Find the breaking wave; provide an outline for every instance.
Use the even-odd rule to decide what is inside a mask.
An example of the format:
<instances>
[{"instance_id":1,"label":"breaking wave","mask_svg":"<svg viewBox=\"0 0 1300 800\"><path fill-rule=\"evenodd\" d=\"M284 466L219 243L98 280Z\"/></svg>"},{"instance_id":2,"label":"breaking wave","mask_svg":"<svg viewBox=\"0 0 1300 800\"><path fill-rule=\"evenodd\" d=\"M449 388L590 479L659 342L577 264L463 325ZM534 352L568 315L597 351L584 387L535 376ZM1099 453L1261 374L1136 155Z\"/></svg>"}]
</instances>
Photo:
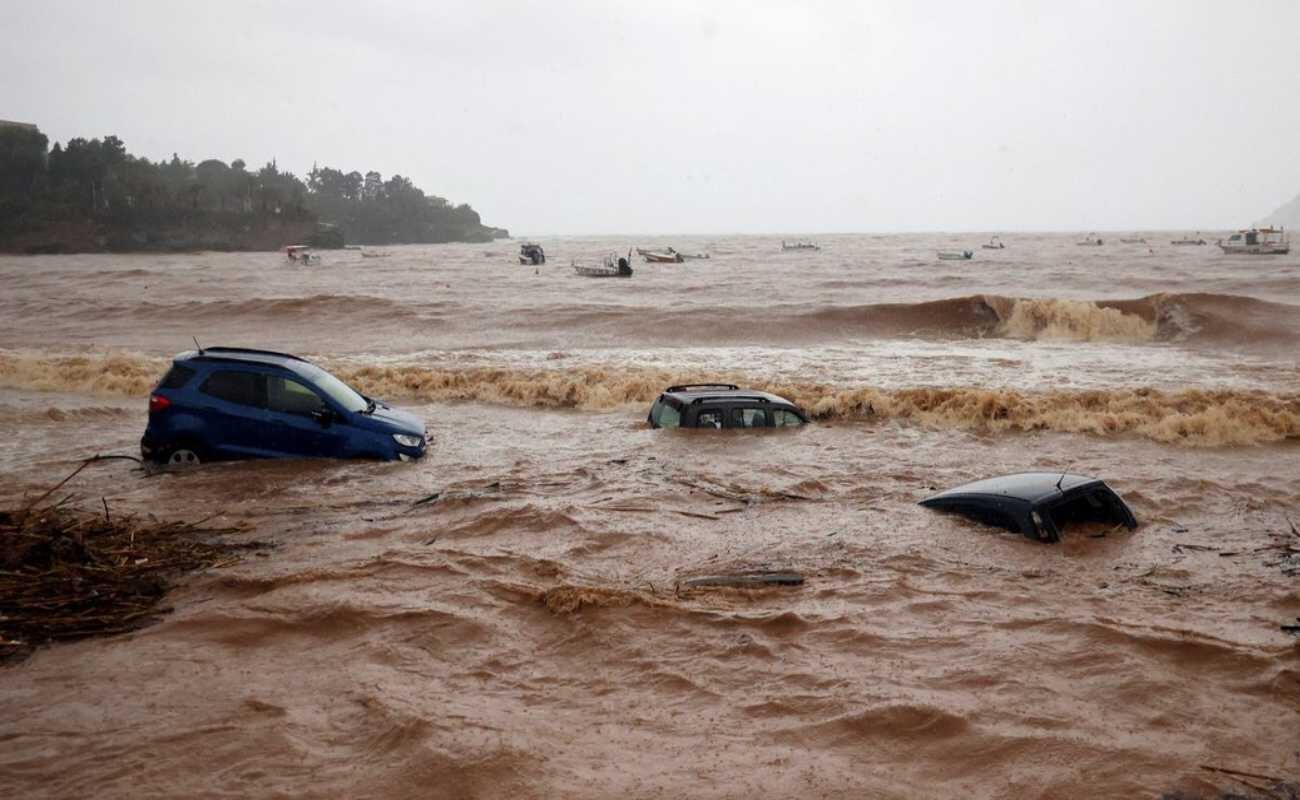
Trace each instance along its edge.
<instances>
[{"instance_id":1,"label":"breaking wave","mask_svg":"<svg viewBox=\"0 0 1300 800\"><path fill-rule=\"evenodd\" d=\"M942 338L975 338L998 337L1031 340L1121 342L1176 341L1218 346L1300 343L1300 308L1241 296L1212 294L1162 293L1135 299L1094 301L1052 298L1019 298L994 295L978 295L917 303L834 307L810 313L806 318L817 324L835 325L845 333L935 336Z\"/></svg>"},{"instance_id":2,"label":"breaking wave","mask_svg":"<svg viewBox=\"0 0 1300 800\"><path fill-rule=\"evenodd\" d=\"M989 298L989 302L998 311L999 323L996 334L1012 338L1038 340L1139 342L1155 340L1158 330L1158 324L1139 315L1085 301L1051 299L1041 300L1021 299L1008 302L1003 298Z\"/></svg>"},{"instance_id":3,"label":"breaking wave","mask_svg":"<svg viewBox=\"0 0 1300 800\"><path fill-rule=\"evenodd\" d=\"M132 354L111 353L103 355L46 357L0 354L0 384L8 388L75 393L99 396L133 397L147 394L168 367L171 359L146 357Z\"/></svg>"},{"instance_id":4,"label":"breaking wave","mask_svg":"<svg viewBox=\"0 0 1300 800\"><path fill-rule=\"evenodd\" d=\"M1083 391L1025 391L981 387L885 388L766 381L738 375L681 374L659 369L628 367L576 367L556 369L479 368L443 369L417 366L334 364L325 364L362 392L399 401L473 401L534 408L602 411L651 402L665 386L682 381L728 379L791 398L820 420L901 420L932 427L992 432L1053 431L1107 436L1135 435L1162 442L1193 446L1253 445L1300 438L1300 394L1237 390L1124 388ZM0 387L131 397L146 395L166 368L167 359L125 355L49 357L0 354Z\"/></svg>"},{"instance_id":5,"label":"breaking wave","mask_svg":"<svg viewBox=\"0 0 1300 800\"><path fill-rule=\"evenodd\" d=\"M1300 345L1300 308L1241 296L1212 294L1162 293L1133 299L1093 300L1054 298L1024 298L984 294L921 302L826 306L787 305L764 308L716 308L677 310L628 308L615 306L550 306L511 315L511 326L533 330L600 330L607 337L680 344L698 344L701 340L727 342L770 338L775 330L789 342L818 342L841 339L915 337L943 339L1004 338L1034 341L1132 343L1171 342L1215 348Z\"/></svg>"},{"instance_id":6,"label":"breaking wave","mask_svg":"<svg viewBox=\"0 0 1300 800\"><path fill-rule=\"evenodd\" d=\"M210 300L165 304L153 302L107 304L90 298L0 301L0 311L75 326L112 320L184 323L215 332L263 329L328 321L333 327L373 330L377 324L419 326L410 330L462 331L470 336L493 330L531 342L571 331L598 332L602 341L697 345L703 341L725 343L771 340L775 332L791 344L852 339L914 337L939 339L1006 338L1034 341L1131 343L1176 342L1188 346L1227 349L1300 346L1300 308L1236 295L1197 293L1161 293L1133 299L1095 300L981 294L920 302L825 306L793 303L759 307L643 307L609 304L544 303L528 308L495 308L440 301L402 301L380 297L318 294L308 296Z\"/></svg>"},{"instance_id":7,"label":"breaking wave","mask_svg":"<svg viewBox=\"0 0 1300 800\"><path fill-rule=\"evenodd\" d=\"M883 389L867 387L843 388L821 384L772 382L731 375L727 379L790 398L818 419L899 419L934 427L995 431L1052 431L1103 435L1135 434L1161 442L1202 446L1251 445L1300 437L1300 395L1232 390L1189 390L1169 392L1145 388L1080 391L1027 392L969 387ZM360 367L339 369L340 374L367 393L424 400L480 401L522 406L562 409L607 410L630 404L651 402L665 386L682 381L719 380L717 375L682 375L654 369L593 367L556 370L514 370L492 369L441 370L389 367Z\"/></svg>"}]
</instances>

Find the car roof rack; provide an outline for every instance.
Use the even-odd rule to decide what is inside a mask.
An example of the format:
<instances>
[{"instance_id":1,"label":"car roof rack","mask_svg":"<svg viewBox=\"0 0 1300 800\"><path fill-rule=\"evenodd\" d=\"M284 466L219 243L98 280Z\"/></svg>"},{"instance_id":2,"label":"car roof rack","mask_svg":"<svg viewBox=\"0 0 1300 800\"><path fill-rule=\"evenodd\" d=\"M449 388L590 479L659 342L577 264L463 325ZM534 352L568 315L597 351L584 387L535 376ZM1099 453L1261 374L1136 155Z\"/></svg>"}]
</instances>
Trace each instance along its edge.
<instances>
[{"instance_id":1,"label":"car roof rack","mask_svg":"<svg viewBox=\"0 0 1300 800\"><path fill-rule=\"evenodd\" d=\"M231 347L218 347L205 347L199 353L200 357L212 354L251 355L269 356L288 359L308 363L307 360L295 355L272 351L249 348Z\"/></svg>"},{"instance_id":2,"label":"car roof rack","mask_svg":"<svg viewBox=\"0 0 1300 800\"><path fill-rule=\"evenodd\" d=\"M734 391L740 389L737 385L726 383L702 383L698 384L693 384L675 385L668 387L667 392L684 392L699 388L710 388Z\"/></svg>"},{"instance_id":3,"label":"car roof rack","mask_svg":"<svg viewBox=\"0 0 1300 800\"><path fill-rule=\"evenodd\" d=\"M699 397L692 400L692 405L698 405L707 402L727 402L740 400L743 401L754 401L764 403L770 403L771 399L767 397L756 395L729 395L725 397Z\"/></svg>"}]
</instances>

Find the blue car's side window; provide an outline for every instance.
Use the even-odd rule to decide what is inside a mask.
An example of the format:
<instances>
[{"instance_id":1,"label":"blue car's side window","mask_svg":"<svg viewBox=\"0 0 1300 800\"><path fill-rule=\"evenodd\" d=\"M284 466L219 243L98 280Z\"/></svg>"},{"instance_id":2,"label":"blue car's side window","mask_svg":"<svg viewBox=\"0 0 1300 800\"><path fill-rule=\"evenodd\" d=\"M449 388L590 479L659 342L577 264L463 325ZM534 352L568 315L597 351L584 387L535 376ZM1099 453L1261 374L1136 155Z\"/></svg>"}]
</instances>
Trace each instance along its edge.
<instances>
[{"instance_id":1,"label":"blue car's side window","mask_svg":"<svg viewBox=\"0 0 1300 800\"><path fill-rule=\"evenodd\" d=\"M216 398L236 404L261 408L265 408L266 385L265 376L257 373L218 370L214 372L205 380L200 389L204 393Z\"/></svg>"},{"instance_id":2,"label":"blue car's side window","mask_svg":"<svg viewBox=\"0 0 1300 800\"><path fill-rule=\"evenodd\" d=\"M268 408L272 411L303 415L308 415L325 409L325 405L321 398L309 388L298 381L278 376L268 376L267 381Z\"/></svg>"}]
</instances>

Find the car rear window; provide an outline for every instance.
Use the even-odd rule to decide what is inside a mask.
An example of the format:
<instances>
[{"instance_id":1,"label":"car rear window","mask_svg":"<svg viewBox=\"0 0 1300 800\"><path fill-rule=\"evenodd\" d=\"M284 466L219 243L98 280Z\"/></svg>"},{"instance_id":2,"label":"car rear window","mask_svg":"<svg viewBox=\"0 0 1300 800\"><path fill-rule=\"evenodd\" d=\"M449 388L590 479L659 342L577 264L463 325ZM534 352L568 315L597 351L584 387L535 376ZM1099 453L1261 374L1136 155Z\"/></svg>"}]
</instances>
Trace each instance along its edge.
<instances>
[{"instance_id":1,"label":"car rear window","mask_svg":"<svg viewBox=\"0 0 1300 800\"><path fill-rule=\"evenodd\" d=\"M159 388L172 389L178 389L183 387L195 374L195 370L181 365L174 364L159 384Z\"/></svg>"},{"instance_id":2,"label":"car rear window","mask_svg":"<svg viewBox=\"0 0 1300 800\"><path fill-rule=\"evenodd\" d=\"M227 371L215 371L201 386L202 392L216 398L236 404L255 407L265 407L266 384L264 376L259 373Z\"/></svg>"}]
</instances>

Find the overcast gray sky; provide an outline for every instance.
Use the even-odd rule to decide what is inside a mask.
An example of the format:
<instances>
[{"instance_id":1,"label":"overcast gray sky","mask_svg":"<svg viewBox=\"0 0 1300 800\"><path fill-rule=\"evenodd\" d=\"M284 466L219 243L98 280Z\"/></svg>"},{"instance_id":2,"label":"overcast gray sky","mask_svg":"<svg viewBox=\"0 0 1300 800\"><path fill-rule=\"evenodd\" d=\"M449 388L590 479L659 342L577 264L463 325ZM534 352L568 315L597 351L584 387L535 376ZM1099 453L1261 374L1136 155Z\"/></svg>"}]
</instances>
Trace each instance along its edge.
<instances>
[{"instance_id":1,"label":"overcast gray sky","mask_svg":"<svg viewBox=\"0 0 1300 800\"><path fill-rule=\"evenodd\" d=\"M1231 227L1255 221L1300 191L1300 2L762 2L551 0L543 2L252 2L248 0L0 0L0 117L35 122L54 140L117 134L136 155L277 162L301 175L313 164L407 175L426 191L475 206L486 221L522 234L1181 228Z\"/></svg>"}]
</instances>

